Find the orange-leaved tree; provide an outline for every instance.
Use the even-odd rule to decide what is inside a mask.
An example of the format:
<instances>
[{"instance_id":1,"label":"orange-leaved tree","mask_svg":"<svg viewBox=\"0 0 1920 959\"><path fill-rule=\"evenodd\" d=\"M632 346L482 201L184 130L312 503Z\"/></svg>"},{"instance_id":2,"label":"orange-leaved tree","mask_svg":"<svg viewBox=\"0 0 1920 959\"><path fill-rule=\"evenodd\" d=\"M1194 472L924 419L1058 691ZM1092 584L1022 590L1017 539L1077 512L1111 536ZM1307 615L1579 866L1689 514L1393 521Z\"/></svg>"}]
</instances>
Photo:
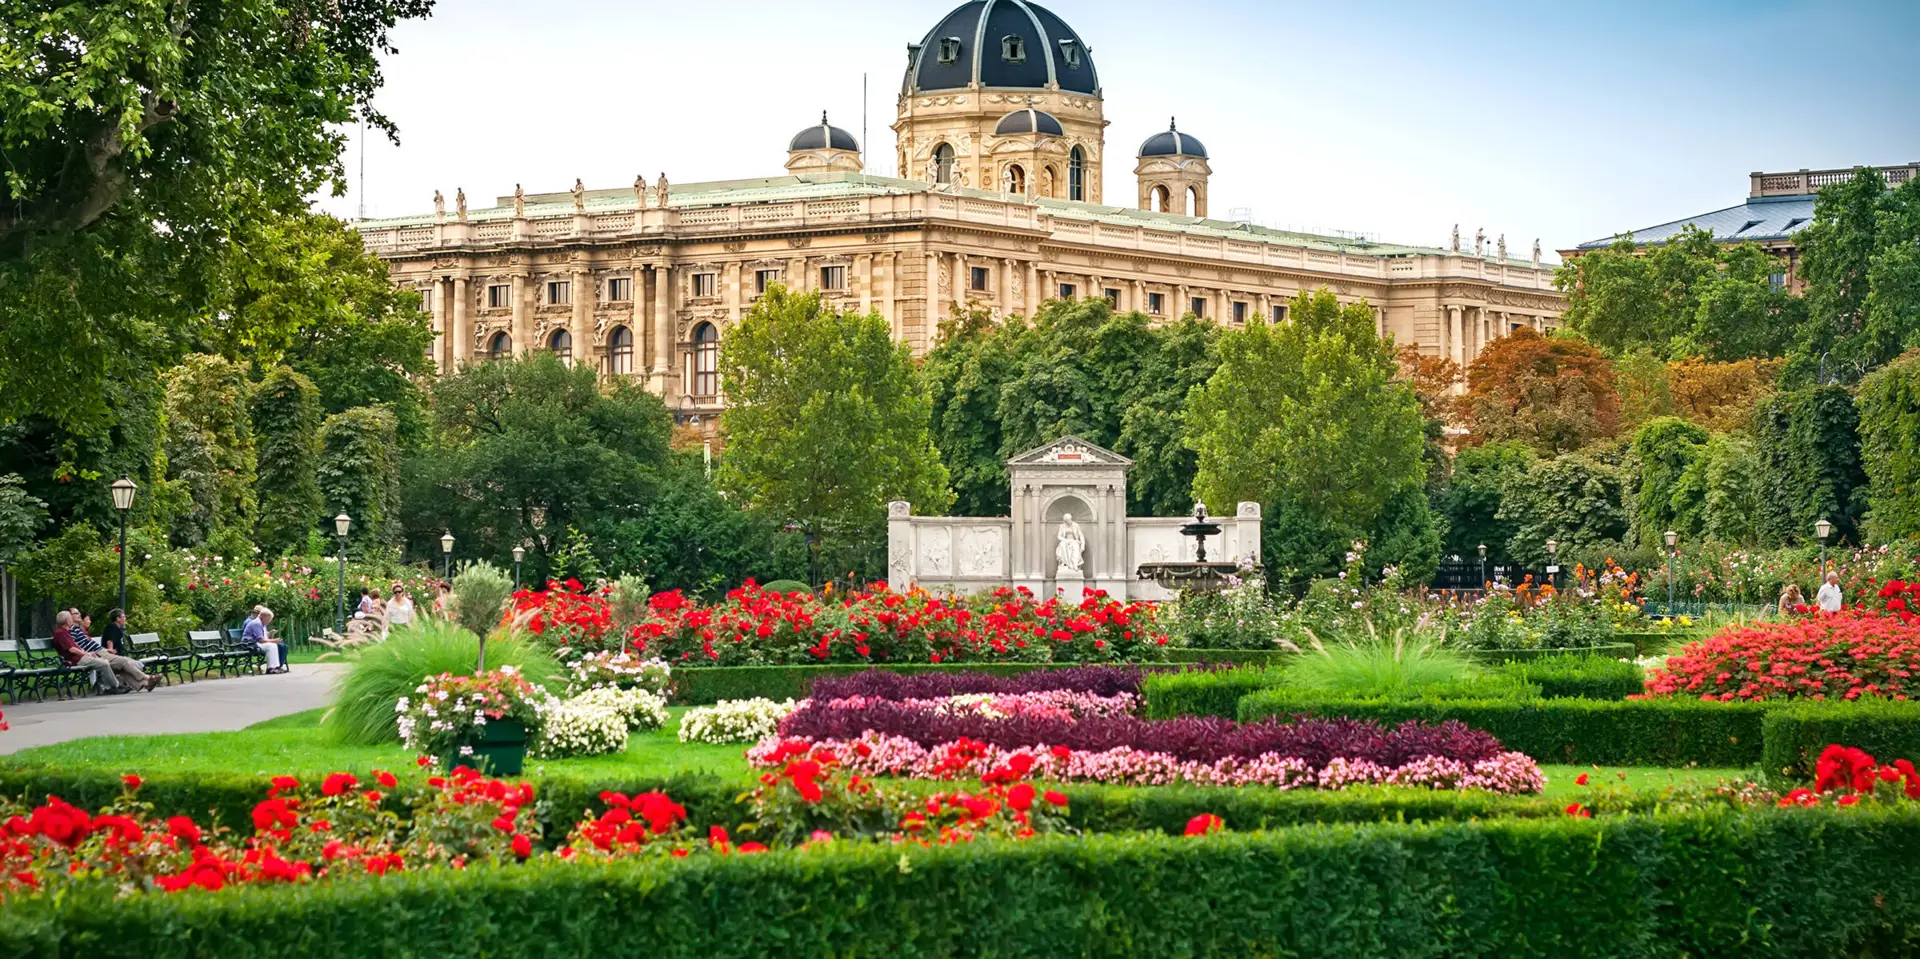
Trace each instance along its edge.
<instances>
[{"instance_id":1,"label":"orange-leaved tree","mask_svg":"<svg viewBox=\"0 0 1920 959\"><path fill-rule=\"evenodd\" d=\"M1592 345L1571 336L1545 336L1524 327L1492 343L1467 369L1467 391L1462 404L1463 416L1476 442L1511 440L1525 443L1547 456L1576 450L1618 431L1619 403L1612 363Z\"/></svg>"}]
</instances>

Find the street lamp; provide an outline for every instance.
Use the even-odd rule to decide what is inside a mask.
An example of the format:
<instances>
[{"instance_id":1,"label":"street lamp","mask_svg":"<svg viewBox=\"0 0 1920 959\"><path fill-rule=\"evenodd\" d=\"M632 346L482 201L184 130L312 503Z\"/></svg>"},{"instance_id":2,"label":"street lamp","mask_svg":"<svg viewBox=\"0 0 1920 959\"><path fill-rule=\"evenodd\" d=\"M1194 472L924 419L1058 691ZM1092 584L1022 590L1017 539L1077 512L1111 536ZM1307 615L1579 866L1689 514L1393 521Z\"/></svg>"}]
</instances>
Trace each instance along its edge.
<instances>
[{"instance_id":1,"label":"street lamp","mask_svg":"<svg viewBox=\"0 0 1920 959\"><path fill-rule=\"evenodd\" d=\"M1816 534L1821 543L1820 562L1821 570L1819 575L1823 585L1827 571L1826 545L1833 529L1833 524L1824 518L1816 522Z\"/></svg>"},{"instance_id":2,"label":"street lamp","mask_svg":"<svg viewBox=\"0 0 1920 959\"><path fill-rule=\"evenodd\" d=\"M1549 584L1557 588L1557 575L1559 571L1556 558L1558 544L1556 540L1550 538L1545 544L1549 562L1546 570L1549 577Z\"/></svg>"},{"instance_id":3,"label":"street lamp","mask_svg":"<svg viewBox=\"0 0 1920 959\"><path fill-rule=\"evenodd\" d=\"M1486 566L1487 548L1485 544L1479 544L1477 548L1479 558L1481 587L1484 589L1487 585Z\"/></svg>"},{"instance_id":4,"label":"street lamp","mask_svg":"<svg viewBox=\"0 0 1920 959\"><path fill-rule=\"evenodd\" d=\"M516 589L521 585L521 569L526 551L524 546L517 545L513 548L512 553L514 560L514 582Z\"/></svg>"},{"instance_id":5,"label":"street lamp","mask_svg":"<svg viewBox=\"0 0 1920 959\"><path fill-rule=\"evenodd\" d=\"M137 489L136 484L124 475L110 486L112 501L120 519L120 558L118 608L124 612L127 610L126 586L127 578L127 525L128 515L132 507Z\"/></svg>"},{"instance_id":6,"label":"street lamp","mask_svg":"<svg viewBox=\"0 0 1920 959\"><path fill-rule=\"evenodd\" d=\"M1672 530L1668 530L1662 535L1668 554L1669 590L1669 598L1667 613L1670 618L1674 614L1675 592L1675 573L1674 568L1677 549L1678 533Z\"/></svg>"},{"instance_id":7,"label":"street lamp","mask_svg":"<svg viewBox=\"0 0 1920 959\"><path fill-rule=\"evenodd\" d=\"M440 540L443 552L443 579L450 582L450 564L451 556L454 546L455 539L449 530L444 533Z\"/></svg>"},{"instance_id":8,"label":"street lamp","mask_svg":"<svg viewBox=\"0 0 1920 959\"><path fill-rule=\"evenodd\" d=\"M345 636L345 615L344 590L345 568L347 559L346 546L351 527L351 518L342 511L333 520L338 546L337 564L338 568L337 617L336 627L340 635Z\"/></svg>"}]
</instances>

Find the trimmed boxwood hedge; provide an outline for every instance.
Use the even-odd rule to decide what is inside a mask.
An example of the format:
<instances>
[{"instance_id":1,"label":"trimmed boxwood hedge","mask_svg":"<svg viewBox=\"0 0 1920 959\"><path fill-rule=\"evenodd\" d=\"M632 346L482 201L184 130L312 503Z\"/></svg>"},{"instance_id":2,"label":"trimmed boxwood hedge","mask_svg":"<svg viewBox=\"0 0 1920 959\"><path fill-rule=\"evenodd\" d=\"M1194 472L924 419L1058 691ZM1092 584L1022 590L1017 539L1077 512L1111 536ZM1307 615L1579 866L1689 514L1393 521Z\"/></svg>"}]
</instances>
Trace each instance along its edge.
<instances>
[{"instance_id":1,"label":"trimmed boxwood hedge","mask_svg":"<svg viewBox=\"0 0 1920 959\"><path fill-rule=\"evenodd\" d=\"M1510 700L1398 700L1341 698L1271 688L1242 698L1237 715L1242 722L1296 715L1361 718L1386 723L1457 720L1496 735L1507 747L1546 763L1621 765L1742 767L1759 763L1762 751L1762 720L1769 707L1754 703L1714 703L1674 699L1615 701L1580 699Z\"/></svg>"},{"instance_id":2,"label":"trimmed boxwood hedge","mask_svg":"<svg viewBox=\"0 0 1920 959\"><path fill-rule=\"evenodd\" d=\"M1040 669L1065 668L1081 664L1023 663L970 664L848 664L726 667L702 667L675 669L672 675L674 703L690 705L707 705L727 700L761 697L777 700L806 698L814 678L851 675L877 668L900 674L951 672L978 672L999 675L1015 675Z\"/></svg>"},{"instance_id":3,"label":"trimmed boxwood hedge","mask_svg":"<svg viewBox=\"0 0 1920 959\"><path fill-rule=\"evenodd\" d=\"M1645 692L1644 676L1638 664L1604 656L1569 654L1510 663L1502 667L1503 671L1524 681L1538 686L1546 698L1570 697L1618 701Z\"/></svg>"},{"instance_id":4,"label":"trimmed boxwood hedge","mask_svg":"<svg viewBox=\"0 0 1920 959\"><path fill-rule=\"evenodd\" d=\"M1274 668L1240 668L1231 670L1163 673L1148 676L1142 686L1142 714L1148 719L1168 719L1186 715L1234 717L1239 699L1245 695L1278 685L1285 671Z\"/></svg>"},{"instance_id":5,"label":"trimmed boxwood hedge","mask_svg":"<svg viewBox=\"0 0 1920 959\"><path fill-rule=\"evenodd\" d=\"M1768 774L1788 781L1805 782L1814 778L1817 756L1828 744L1839 744L1860 748L1887 764L1903 758L1920 765L1920 703L1910 701L1865 700L1852 702L1803 702L1776 708L1766 716L1762 726L1765 743L1763 765Z\"/></svg>"},{"instance_id":6,"label":"trimmed boxwood hedge","mask_svg":"<svg viewBox=\"0 0 1920 959\"><path fill-rule=\"evenodd\" d=\"M336 882L114 899L99 893L48 900L15 900L0 908L0 955L59 959L323 956L335 959L438 955L553 957L615 955L710 959L780 955L996 956L1275 955L1331 957L1626 957L1669 956L1818 957L1907 955L1920 946L1920 871L1889 866L1920 857L1920 810L1767 810L1744 815L1706 813L1600 819L1499 820L1479 823L1337 825L1205 837L1059 837L926 848L863 844L767 855L636 860L601 867L557 862L390 875L378 881Z\"/></svg>"}]
</instances>

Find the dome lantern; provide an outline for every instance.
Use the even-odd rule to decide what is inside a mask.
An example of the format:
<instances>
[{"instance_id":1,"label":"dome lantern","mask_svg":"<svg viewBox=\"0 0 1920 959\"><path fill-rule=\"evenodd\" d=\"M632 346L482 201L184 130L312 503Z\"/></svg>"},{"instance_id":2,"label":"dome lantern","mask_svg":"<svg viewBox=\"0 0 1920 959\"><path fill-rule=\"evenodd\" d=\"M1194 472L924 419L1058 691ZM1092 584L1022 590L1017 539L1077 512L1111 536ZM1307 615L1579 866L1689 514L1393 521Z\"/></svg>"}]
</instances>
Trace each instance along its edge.
<instances>
[{"instance_id":1,"label":"dome lantern","mask_svg":"<svg viewBox=\"0 0 1920 959\"><path fill-rule=\"evenodd\" d=\"M814 173L843 172L859 173L863 167L859 143L852 133L829 124L827 113L823 109L820 124L802 129L790 141L786 170L795 175Z\"/></svg>"},{"instance_id":2,"label":"dome lantern","mask_svg":"<svg viewBox=\"0 0 1920 959\"><path fill-rule=\"evenodd\" d=\"M1140 145L1136 170L1139 192L1139 208L1149 211L1206 217L1208 184L1211 172L1207 149L1197 138L1179 131L1174 120L1170 118L1168 130L1149 137Z\"/></svg>"}]
</instances>

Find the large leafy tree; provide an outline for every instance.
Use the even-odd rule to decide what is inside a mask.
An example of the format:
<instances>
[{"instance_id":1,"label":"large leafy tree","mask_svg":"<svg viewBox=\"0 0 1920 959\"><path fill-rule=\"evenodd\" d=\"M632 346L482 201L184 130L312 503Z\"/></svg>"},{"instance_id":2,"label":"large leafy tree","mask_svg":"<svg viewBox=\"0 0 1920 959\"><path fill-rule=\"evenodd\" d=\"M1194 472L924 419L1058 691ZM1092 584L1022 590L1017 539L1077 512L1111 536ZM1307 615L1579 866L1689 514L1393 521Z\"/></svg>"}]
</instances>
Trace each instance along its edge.
<instances>
[{"instance_id":1,"label":"large leafy tree","mask_svg":"<svg viewBox=\"0 0 1920 959\"><path fill-rule=\"evenodd\" d=\"M1668 359L1696 355L1723 360L1777 353L1783 348L1802 315L1799 302L1771 278L1786 271L1780 259L1751 243L1732 245L1718 243L1710 232L1689 225L1663 245L1642 245L1625 236L1611 246L1565 262L1556 273L1555 284L1568 295L1565 320L1591 342L1617 355L1643 349Z\"/></svg>"},{"instance_id":2,"label":"large leafy tree","mask_svg":"<svg viewBox=\"0 0 1920 959\"><path fill-rule=\"evenodd\" d=\"M1760 473L1762 510L1760 516L1762 532L1770 541L1799 544L1814 540L1816 522L1824 519L1834 524L1836 539L1859 543L1858 524L1866 506L1866 475L1862 470L1859 415L1851 395L1844 387L1832 385L1772 393L1760 402L1753 413Z\"/></svg>"},{"instance_id":3,"label":"large leafy tree","mask_svg":"<svg viewBox=\"0 0 1920 959\"><path fill-rule=\"evenodd\" d=\"M1915 351L1871 374L1861 382L1857 397L1859 411L1863 467L1869 480L1870 526L1876 540L1885 541L1920 536L1920 351Z\"/></svg>"},{"instance_id":4,"label":"large leafy tree","mask_svg":"<svg viewBox=\"0 0 1920 959\"><path fill-rule=\"evenodd\" d=\"M1515 524L1511 518L1501 518L1500 511L1506 490L1532 467L1536 458L1531 448L1521 443L1508 441L1465 447L1454 457L1451 478L1440 500L1446 523L1445 553L1466 557L1477 557L1479 546L1487 546L1489 562L1498 565L1509 564L1508 543L1513 536Z\"/></svg>"},{"instance_id":5,"label":"large leafy tree","mask_svg":"<svg viewBox=\"0 0 1920 959\"><path fill-rule=\"evenodd\" d=\"M6 202L0 205L0 377L0 420L38 413L66 431L97 435L116 424L108 384L152 378L210 329L234 319L216 311L218 270L225 245L261 218L303 210L310 195L340 179L341 125L357 116L391 133L391 125L371 106L391 28L401 20L427 15L432 0L19 0L0 12L0 164Z\"/></svg>"},{"instance_id":6,"label":"large leafy tree","mask_svg":"<svg viewBox=\"0 0 1920 959\"><path fill-rule=\"evenodd\" d=\"M1240 501L1262 502L1267 517L1266 562L1276 576L1314 575L1332 569L1352 540L1381 537L1431 550L1433 555L1397 557L1371 550L1369 559L1384 563L1430 567L1437 562L1438 541L1426 535L1376 529L1390 502L1408 492L1421 498L1421 509L1395 509L1394 515L1431 523L1424 508L1423 419L1415 392L1400 380L1391 345L1377 337L1373 310L1363 302L1342 307L1330 291L1298 295L1291 305L1292 322L1274 326L1257 317L1243 329L1224 332L1219 339L1220 365L1211 378L1189 397L1187 441L1198 455L1195 495L1223 510Z\"/></svg>"},{"instance_id":7,"label":"large leafy tree","mask_svg":"<svg viewBox=\"0 0 1920 959\"><path fill-rule=\"evenodd\" d=\"M169 500L172 511L171 539L178 546L210 545L225 555L237 555L252 542L257 505L255 481L256 453L250 409L251 386L241 365L218 356L197 353L167 373L163 451L166 459L165 480L155 496Z\"/></svg>"},{"instance_id":8,"label":"large leafy tree","mask_svg":"<svg viewBox=\"0 0 1920 959\"><path fill-rule=\"evenodd\" d=\"M1469 366L1463 409L1474 438L1484 441L1517 440L1548 456L1577 449L1616 432L1619 404L1612 363L1590 344L1568 335L1544 336L1523 327L1494 342Z\"/></svg>"},{"instance_id":9,"label":"large leafy tree","mask_svg":"<svg viewBox=\"0 0 1920 959\"><path fill-rule=\"evenodd\" d=\"M1691 540L1703 531L1706 488L1693 480L1706 454L1710 435L1704 428L1686 420L1669 416L1652 419L1635 431L1632 448L1639 472L1632 528L1640 544L1651 546L1662 543L1663 533L1672 529Z\"/></svg>"},{"instance_id":10,"label":"large leafy tree","mask_svg":"<svg viewBox=\"0 0 1920 959\"><path fill-rule=\"evenodd\" d=\"M659 399L625 379L603 384L590 364L567 366L543 350L522 359L472 365L435 382L429 391L433 433L428 443L405 462L403 517L407 540L415 554L438 556L441 531L450 529L458 539L457 556L511 563L511 548L520 543L531 549L532 576L538 577L576 528L592 539L602 527L644 515L669 455L670 414Z\"/></svg>"},{"instance_id":11,"label":"large leafy tree","mask_svg":"<svg viewBox=\"0 0 1920 959\"><path fill-rule=\"evenodd\" d=\"M251 404L257 455L258 546L270 557L305 548L310 532L321 528L325 504L318 482L323 417L316 388L309 379L285 366L274 368L254 389Z\"/></svg>"},{"instance_id":12,"label":"large leafy tree","mask_svg":"<svg viewBox=\"0 0 1920 959\"><path fill-rule=\"evenodd\" d=\"M716 481L736 503L803 528L821 548L827 572L877 572L872 556L882 538L886 502L908 500L921 512L938 515L952 503L947 474L930 435L931 401L905 346L894 343L888 323L876 314L837 313L816 294L799 295L774 287L723 340L719 367L728 405L720 420L727 444Z\"/></svg>"},{"instance_id":13,"label":"large leafy tree","mask_svg":"<svg viewBox=\"0 0 1920 959\"><path fill-rule=\"evenodd\" d=\"M1797 236L1803 251L1801 274L1806 281L1809 312L1794 358L1793 378L1802 382L1824 370L1829 379L1852 381L1920 343L1920 181L1911 180L1891 192L1879 171L1870 169L1820 190L1813 223Z\"/></svg>"},{"instance_id":14,"label":"large leafy tree","mask_svg":"<svg viewBox=\"0 0 1920 959\"><path fill-rule=\"evenodd\" d=\"M1618 467L1584 456L1572 454L1538 462L1508 485L1497 517L1512 526L1506 553L1527 567L1542 568L1550 559L1544 544L1553 539L1562 551L1568 552L1618 544L1629 532L1625 473Z\"/></svg>"}]
</instances>

